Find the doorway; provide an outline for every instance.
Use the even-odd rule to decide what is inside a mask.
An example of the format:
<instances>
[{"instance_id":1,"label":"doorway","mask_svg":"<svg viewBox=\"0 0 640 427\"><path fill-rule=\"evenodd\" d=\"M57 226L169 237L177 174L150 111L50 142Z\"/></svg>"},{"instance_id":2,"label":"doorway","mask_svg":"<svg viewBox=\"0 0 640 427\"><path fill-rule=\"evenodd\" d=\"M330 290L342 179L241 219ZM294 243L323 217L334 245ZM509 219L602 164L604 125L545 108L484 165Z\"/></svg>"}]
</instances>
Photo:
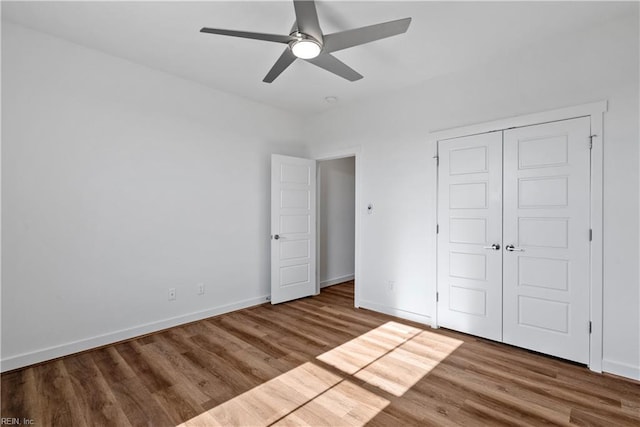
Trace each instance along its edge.
<instances>
[{"instance_id":1,"label":"doorway","mask_svg":"<svg viewBox=\"0 0 640 427\"><path fill-rule=\"evenodd\" d=\"M272 154L271 161L271 303L276 304L320 293L321 281L325 288L352 278L351 290L354 307L359 308L359 287L358 283L360 246L359 241L359 220L356 209L360 205L359 148L353 148L346 151L316 157L311 159ZM320 275L321 254L320 236L323 231L319 218L322 201L320 195L321 177L319 163L345 158L352 159L344 162L353 165L342 169L348 179L341 178L337 180L340 185L326 185L325 192L331 200L339 193L343 208L354 209L351 221L353 230L342 233L350 236L347 252L342 252L342 257L352 261L353 266L349 268L336 269L337 264L326 256L321 258L332 264L325 265L325 274L322 281ZM329 219L323 229L337 229L335 220ZM345 187L354 189L349 191L350 197L343 197ZM324 246L329 250L331 245L326 242ZM332 169L325 166L325 170ZM340 203L333 205L340 207Z\"/></svg>"},{"instance_id":2,"label":"doorway","mask_svg":"<svg viewBox=\"0 0 640 427\"><path fill-rule=\"evenodd\" d=\"M355 278L355 223L356 205L355 201L356 177L356 160L354 156L349 156L318 161L318 215L317 219L318 233L318 291L331 286L353 282Z\"/></svg>"}]
</instances>

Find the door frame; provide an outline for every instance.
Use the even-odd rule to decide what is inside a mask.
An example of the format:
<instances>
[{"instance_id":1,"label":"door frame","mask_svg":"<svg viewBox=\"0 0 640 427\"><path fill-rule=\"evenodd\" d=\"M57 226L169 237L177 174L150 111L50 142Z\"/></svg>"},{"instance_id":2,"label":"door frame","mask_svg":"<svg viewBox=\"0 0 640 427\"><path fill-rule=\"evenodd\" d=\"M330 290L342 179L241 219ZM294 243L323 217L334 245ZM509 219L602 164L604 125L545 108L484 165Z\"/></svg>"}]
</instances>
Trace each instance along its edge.
<instances>
[{"instance_id":1,"label":"door frame","mask_svg":"<svg viewBox=\"0 0 640 427\"><path fill-rule=\"evenodd\" d=\"M360 259L361 250L360 239L360 214L359 210L361 193L361 147L357 146L341 150L314 153L311 158L318 162L353 157L355 165L355 219L354 266L354 307L360 308L360 288L359 284L361 260ZM320 221L316 220L316 232L318 237L316 240L316 270L316 294L320 293L320 236ZM319 176L317 176L317 200L316 207L317 213L316 218L320 219L321 198L319 198L321 181ZM316 174L320 174L320 168L316 168Z\"/></svg>"},{"instance_id":2,"label":"door frame","mask_svg":"<svg viewBox=\"0 0 640 427\"><path fill-rule=\"evenodd\" d=\"M590 224L592 232L592 239L590 249L590 310L591 330L589 348L589 368L596 372L602 372L603 354L603 144L604 140L603 131L604 114L607 110L607 100L536 113L506 118L493 121L454 128L435 130L430 133L428 142L434 161L428 164L435 176L434 183L430 191L435 208L429 218L435 233L438 222L437 212L438 206L438 142L459 137L509 129L583 117L590 117L592 141L591 160ZM432 326L437 328L437 297L438 293L437 270L437 236L435 236L429 258L427 262L432 272L431 279L435 283L432 308L433 318Z\"/></svg>"}]
</instances>

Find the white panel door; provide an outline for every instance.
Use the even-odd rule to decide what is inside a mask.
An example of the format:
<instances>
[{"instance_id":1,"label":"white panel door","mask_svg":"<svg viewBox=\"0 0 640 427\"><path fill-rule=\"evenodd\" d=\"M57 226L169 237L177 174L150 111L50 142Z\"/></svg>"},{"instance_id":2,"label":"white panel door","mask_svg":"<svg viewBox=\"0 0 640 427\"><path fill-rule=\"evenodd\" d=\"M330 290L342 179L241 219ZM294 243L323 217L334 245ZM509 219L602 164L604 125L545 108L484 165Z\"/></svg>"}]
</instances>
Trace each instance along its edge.
<instances>
[{"instance_id":1,"label":"white panel door","mask_svg":"<svg viewBox=\"0 0 640 427\"><path fill-rule=\"evenodd\" d=\"M559 357L583 363L589 363L589 324L590 244L589 239L590 219L590 151L589 146L590 118L580 118L569 120L504 131L504 250L503 328L504 342Z\"/></svg>"},{"instance_id":2,"label":"white panel door","mask_svg":"<svg viewBox=\"0 0 640 427\"><path fill-rule=\"evenodd\" d=\"M438 237L438 322L441 326L498 341L502 339L502 159L502 132L494 132L439 142L438 149L439 160L438 209L439 232Z\"/></svg>"},{"instance_id":3,"label":"white panel door","mask_svg":"<svg viewBox=\"0 0 640 427\"><path fill-rule=\"evenodd\" d=\"M272 154L271 201L271 301L274 304L312 295L316 293L316 162L312 160Z\"/></svg>"}]
</instances>

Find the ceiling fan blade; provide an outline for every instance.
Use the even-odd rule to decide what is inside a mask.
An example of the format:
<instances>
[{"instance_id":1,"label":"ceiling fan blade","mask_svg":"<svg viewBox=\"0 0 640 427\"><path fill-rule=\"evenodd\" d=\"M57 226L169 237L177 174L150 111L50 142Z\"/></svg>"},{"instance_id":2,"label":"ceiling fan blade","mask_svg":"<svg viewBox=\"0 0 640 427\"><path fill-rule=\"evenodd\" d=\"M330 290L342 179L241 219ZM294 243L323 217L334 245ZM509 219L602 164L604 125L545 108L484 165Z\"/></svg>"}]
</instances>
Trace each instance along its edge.
<instances>
[{"instance_id":1,"label":"ceiling fan blade","mask_svg":"<svg viewBox=\"0 0 640 427\"><path fill-rule=\"evenodd\" d=\"M307 61L315 65L350 81L355 81L364 77L360 74L329 53L321 53L318 57L311 59L307 59Z\"/></svg>"},{"instance_id":2,"label":"ceiling fan blade","mask_svg":"<svg viewBox=\"0 0 640 427\"><path fill-rule=\"evenodd\" d=\"M218 29L204 27L199 32L214 34L230 36L260 40L273 42L284 43L286 44L295 39L288 35L280 35L261 33L241 31Z\"/></svg>"},{"instance_id":3,"label":"ceiling fan blade","mask_svg":"<svg viewBox=\"0 0 640 427\"><path fill-rule=\"evenodd\" d=\"M271 83L290 65L294 62L296 58L288 47L285 50L265 77L262 81L266 83Z\"/></svg>"},{"instance_id":4,"label":"ceiling fan blade","mask_svg":"<svg viewBox=\"0 0 640 427\"><path fill-rule=\"evenodd\" d=\"M344 31L330 34L324 36L323 48L325 52L333 52L360 45L385 38L394 36L406 32L411 22L411 17L402 19Z\"/></svg>"},{"instance_id":5,"label":"ceiling fan blade","mask_svg":"<svg viewBox=\"0 0 640 427\"><path fill-rule=\"evenodd\" d=\"M312 0L294 0L294 6L298 30L300 32L311 36L320 42L323 40L323 35L319 23L315 2Z\"/></svg>"}]
</instances>

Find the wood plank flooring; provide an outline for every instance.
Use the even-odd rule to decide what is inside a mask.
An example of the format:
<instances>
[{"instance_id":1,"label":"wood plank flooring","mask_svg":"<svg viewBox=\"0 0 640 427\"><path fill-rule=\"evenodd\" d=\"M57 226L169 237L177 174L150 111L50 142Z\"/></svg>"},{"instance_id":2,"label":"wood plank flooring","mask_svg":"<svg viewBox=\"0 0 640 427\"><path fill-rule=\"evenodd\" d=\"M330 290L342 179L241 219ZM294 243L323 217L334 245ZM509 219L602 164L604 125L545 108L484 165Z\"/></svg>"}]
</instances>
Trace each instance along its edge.
<instances>
[{"instance_id":1,"label":"wood plank flooring","mask_svg":"<svg viewBox=\"0 0 640 427\"><path fill-rule=\"evenodd\" d=\"M594 374L584 367L447 330L433 330L425 326L353 307L353 282L324 289L321 295L275 306L267 304L208 319L114 345L3 374L1 417L31 419L36 426L177 426L256 426L277 425L358 426L543 425L640 426L640 383L608 375Z\"/></svg>"}]
</instances>

